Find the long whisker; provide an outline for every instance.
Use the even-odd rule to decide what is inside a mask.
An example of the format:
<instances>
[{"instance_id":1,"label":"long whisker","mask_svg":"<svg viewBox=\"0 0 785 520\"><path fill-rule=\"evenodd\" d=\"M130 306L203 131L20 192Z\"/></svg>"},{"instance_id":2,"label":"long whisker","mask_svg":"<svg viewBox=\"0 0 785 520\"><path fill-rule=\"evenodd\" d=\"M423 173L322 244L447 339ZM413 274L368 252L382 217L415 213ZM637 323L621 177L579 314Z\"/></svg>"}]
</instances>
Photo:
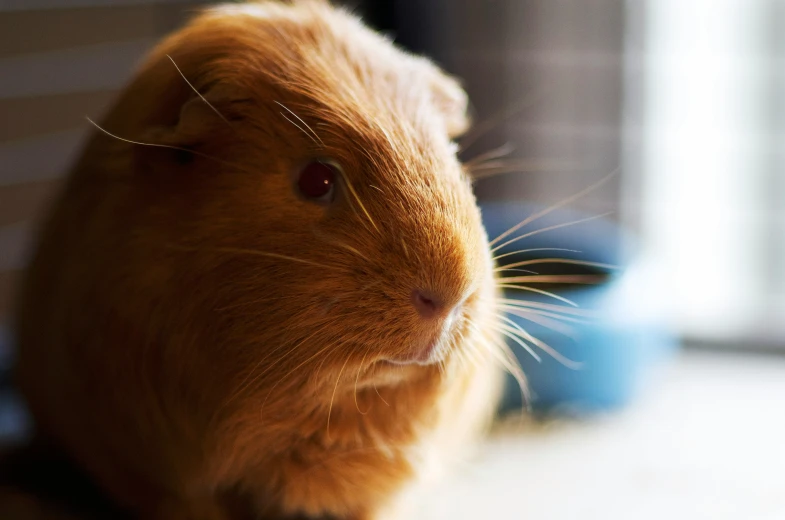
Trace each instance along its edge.
<instances>
[{"instance_id":1,"label":"long whisker","mask_svg":"<svg viewBox=\"0 0 785 520\"><path fill-rule=\"evenodd\" d=\"M370 263L370 259L365 255L361 253L358 249L342 242L336 241L332 243L337 246L347 250Z\"/></svg>"},{"instance_id":2,"label":"long whisker","mask_svg":"<svg viewBox=\"0 0 785 520\"><path fill-rule=\"evenodd\" d=\"M466 366L478 366L482 361L481 353L476 348L473 342L466 342L462 331L459 335L460 340L459 344L464 346L464 348L456 349Z\"/></svg>"},{"instance_id":3,"label":"long whisker","mask_svg":"<svg viewBox=\"0 0 785 520\"><path fill-rule=\"evenodd\" d=\"M505 342L496 343L490 344L484 335L473 321L468 320L468 326L473 329L480 339L478 343L498 361L516 381L520 389L522 400L528 410L531 408L531 397L526 376L519 364L516 357Z\"/></svg>"},{"instance_id":4,"label":"long whisker","mask_svg":"<svg viewBox=\"0 0 785 520\"><path fill-rule=\"evenodd\" d=\"M259 373L255 373L258 368L266 361L270 359L275 353L288 345L282 343L258 360L254 367L250 370L242 382L238 386L227 401L227 404L231 402L251 385L259 380L287 356L280 356L264 370ZM318 329L286 351L292 353L307 341L311 339L321 331Z\"/></svg>"},{"instance_id":5,"label":"long whisker","mask_svg":"<svg viewBox=\"0 0 785 520\"><path fill-rule=\"evenodd\" d=\"M577 265L589 267L595 267L603 269L615 270L619 268L618 266L611 264L572 259L556 258L542 258L538 259L534 259L517 262L505 265L505 266L496 268L495 271L502 271L529 265L557 263Z\"/></svg>"},{"instance_id":6,"label":"long whisker","mask_svg":"<svg viewBox=\"0 0 785 520\"><path fill-rule=\"evenodd\" d=\"M509 325L499 324L501 332L511 332L506 327L511 327L514 329L518 330L520 334L526 334L526 331L518 324L513 320L503 315L497 315L497 317ZM537 355L534 352L529 346L522 341L515 341L521 344L527 345L524 347L527 351L533 357L539 362L541 362L541 358ZM519 339L519 336L513 335L515 336L507 336L514 340Z\"/></svg>"},{"instance_id":7,"label":"long whisker","mask_svg":"<svg viewBox=\"0 0 785 520\"><path fill-rule=\"evenodd\" d=\"M555 320L583 324L590 323L591 320L584 319L566 316L546 311L534 309L529 309L504 305L499 305L500 309L505 309L505 312L528 319L529 316L534 315L538 315L552 318Z\"/></svg>"},{"instance_id":8,"label":"long whisker","mask_svg":"<svg viewBox=\"0 0 785 520\"><path fill-rule=\"evenodd\" d=\"M481 137L505 120L522 111L534 105L539 93L534 91L528 93L525 97L507 109L498 112L484 121L476 125L459 139L460 150L465 151Z\"/></svg>"},{"instance_id":9,"label":"long whisker","mask_svg":"<svg viewBox=\"0 0 785 520\"><path fill-rule=\"evenodd\" d=\"M504 163L500 161L482 164L475 167L469 171L473 182L504 174L513 173L552 172L563 172L576 169L577 165L570 163L554 161L548 162L531 160L533 161L522 161L515 163Z\"/></svg>"},{"instance_id":10,"label":"long whisker","mask_svg":"<svg viewBox=\"0 0 785 520\"><path fill-rule=\"evenodd\" d=\"M288 117L285 113L281 112L278 113L294 126L300 130L304 134L316 144L320 144L312 135L294 121Z\"/></svg>"},{"instance_id":11,"label":"long whisker","mask_svg":"<svg viewBox=\"0 0 785 520\"><path fill-rule=\"evenodd\" d=\"M287 107L278 101L273 101L288 112L299 121L310 131L310 134L304 129L299 125L287 117L285 114L281 113L281 115L287 119L291 123L306 134L310 138L316 143L324 147L324 143L321 139L310 126L295 113Z\"/></svg>"},{"instance_id":12,"label":"long whisker","mask_svg":"<svg viewBox=\"0 0 785 520\"><path fill-rule=\"evenodd\" d=\"M326 430L326 436L329 441L330 437L330 431L331 413L338 385L342 374L349 360L347 356L346 360L342 366L336 379L329 406L328 411L327 423Z\"/></svg>"},{"instance_id":13,"label":"long whisker","mask_svg":"<svg viewBox=\"0 0 785 520\"><path fill-rule=\"evenodd\" d=\"M522 336L522 338L532 343L545 352L555 360L566 367L575 370L577 370L583 367L583 363L572 360L566 357L561 354L548 344L528 333L528 332L517 329L510 328L509 332L513 334Z\"/></svg>"},{"instance_id":14,"label":"long whisker","mask_svg":"<svg viewBox=\"0 0 785 520\"><path fill-rule=\"evenodd\" d=\"M381 395L379 392L378 387L377 388L375 381L374 384L374 389L377 395L385 405L389 407L390 405Z\"/></svg>"},{"instance_id":15,"label":"long whisker","mask_svg":"<svg viewBox=\"0 0 785 520\"><path fill-rule=\"evenodd\" d=\"M484 346L509 374L515 379L520 391L522 402L526 410L531 410L531 396L527 378L524 372L520 366L516 357L509 348L506 343L502 342L495 347L484 342L480 342L480 345Z\"/></svg>"},{"instance_id":16,"label":"long whisker","mask_svg":"<svg viewBox=\"0 0 785 520\"><path fill-rule=\"evenodd\" d=\"M505 267L500 267L495 269L494 272L504 272L509 271L522 272L535 275L539 274L539 273L535 271L504 266Z\"/></svg>"},{"instance_id":17,"label":"long whisker","mask_svg":"<svg viewBox=\"0 0 785 520\"><path fill-rule=\"evenodd\" d=\"M508 155L514 151L514 146L508 142L501 146L480 154L470 159L463 162L464 166L469 169L481 164L486 161L492 159L497 159Z\"/></svg>"},{"instance_id":18,"label":"long whisker","mask_svg":"<svg viewBox=\"0 0 785 520\"><path fill-rule=\"evenodd\" d=\"M314 236L323 241L331 245L337 246L350 252L368 262L370 262L370 259L356 248L332 236L328 233L326 233L319 231L315 231Z\"/></svg>"},{"instance_id":19,"label":"long whisker","mask_svg":"<svg viewBox=\"0 0 785 520\"><path fill-rule=\"evenodd\" d=\"M503 298L498 300L500 304L502 304L517 307L528 307L579 316L592 317L596 314L592 311L583 309L578 309L570 307L533 301L513 299L507 299Z\"/></svg>"},{"instance_id":20,"label":"long whisker","mask_svg":"<svg viewBox=\"0 0 785 520\"><path fill-rule=\"evenodd\" d=\"M266 403L270 396L277 386L308 363L318 358L322 354L329 349L334 348L338 345L338 341L329 343L300 363L280 378L278 380L270 389L267 393L261 405L261 413L263 413ZM327 358L327 356L322 356L322 365Z\"/></svg>"},{"instance_id":21,"label":"long whisker","mask_svg":"<svg viewBox=\"0 0 785 520\"><path fill-rule=\"evenodd\" d=\"M576 253L581 253L581 250L576 250L564 248L542 247L544 248L533 248L514 251L509 252L494 256L493 259L497 261L502 258L514 255L527 253L531 252L548 251L558 251Z\"/></svg>"},{"instance_id":22,"label":"long whisker","mask_svg":"<svg viewBox=\"0 0 785 520\"><path fill-rule=\"evenodd\" d=\"M186 83L201 100L210 108L228 125L233 128L230 122L199 92L187 78L181 70L175 61L171 56L167 54L167 59L168 57L182 78Z\"/></svg>"},{"instance_id":23,"label":"long whisker","mask_svg":"<svg viewBox=\"0 0 785 520\"><path fill-rule=\"evenodd\" d=\"M367 356L370 352L371 348L369 347L364 354L357 372L354 385L354 399L357 411L362 415L368 414L369 409L364 412L360 410L357 398L357 388L360 374L363 370L363 365Z\"/></svg>"},{"instance_id":24,"label":"long whisker","mask_svg":"<svg viewBox=\"0 0 785 520\"><path fill-rule=\"evenodd\" d=\"M457 334L458 338L456 342L459 346L464 344L465 348L459 348L455 350L461 363L464 367L472 366L472 364L476 364L479 354L473 342L467 342L464 335L463 330L459 329Z\"/></svg>"},{"instance_id":25,"label":"long whisker","mask_svg":"<svg viewBox=\"0 0 785 520\"><path fill-rule=\"evenodd\" d=\"M571 325L558 321L558 320L537 314L533 314L519 315L518 316L526 320L539 325L555 331L564 335L572 339L577 339L577 331Z\"/></svg>"},{"instance_id":26,"label":"long whisker","mask_svg":"<svg viewBox=\"0 0 785 520\"><path fill-rule=\"evenodd\" d=\"M516 335L512 334L509 327L505 328L506 326L500 324L498 331L524 348L524 350L534 358L538 363L541 362L541 357L526 343L522 339Z\"/></svg>"},{"instance_id":27,"label":"long whisker","mask_svg":"<svg viewBox=\"0 0 785 520\"><path fill-rule=\"evenodd\" d=\"M577 166L577 164L555 160L535 159L508 159L498 158L472 164L470 166L472 172L483 172L487 170L499 170L518 171L538 169L542 169L561 168L566 169Z\"/></svg>"},{"instance_id":28,"label":"long whisker","mask_svg":"<svg viewBox=\"0 0 785 520\"><path fill-rule=\"evenodd\" d=\"M142 146L175 150L185 152L235 168L241 171L248 171L247 167L240 165L215 157L187 148L157 143L151 143L132 140L114 134L103 128L90 118L86 116L86 120L101 132L117 140L131 144Z\"/></svg>"},{"instance_id":29,"label":"long whisker","mask_svg":"<svg viewBox=\"0 0 785 520\"><path fill-rule=\"evenodd\" d=\"M519 276L499 278L498 280L506 284L519 283L546 283L569 284L593 284L603 281L605 277L594 275L527 275L523 276Z\"/></svg>"},{"instance_id":30,"label":"long whisker","mask_svg":"<svg viewBox=\"0 0 785 520\"><path fill-rule=\"evenodd\" d=\"M267 252L251 249L228 247L212 247L208 250L216 252L248 255L274 258L287 260L330 270L341 271L342 269L337 266L332 266L313 261L276 253ZM171 245L172 248L188 251L195 250L203 251L206 249L179 245Z\"/></svg>"},{"instance_id":31,"label":"long whisker","mask_svg":"<svg viewBox=\"0 0 785 520\"><path fill-rule=\"evenodd\" d=\"M558 300L577 308L579 305L571 300L569 299L553 293L539 289L523 286L511 284L498 284L497 282L497 287L501 288L517 290L521 290L540 294L551 297Z\"/></svg>"},{"instance_id":32,"label":"long whisker","mask_svg":"<svg viewBox=\"0 0 785 520\"><path fill-rule=\"evenodd\" d=\"M618 174L619 170L618 168L595 183L573 195L562 200L551 206L533 214L518 224L512 227L491 241L490 246L494 245L527 224L544 216L566 205L575 201L597 189L614 177Z\"/></svg>"},{"instance_id":33,"label":"long whisker","mask_svg":"<svg viewBox=\"0 0 785 520\"><path fill-rule=\"evenodd\" d=\"M359 205L366 217L370 222L376 230L379 233L379 229L372 218L370 214L365 207L362 202L353 186L347 177L344 174L343 178L344 182L351 194Z\"/></svg>"},{"instance_id":34,"label":"long whisker","mask_svg":"<svg viewBox=\"0 0 785 520\"><path fill-rule=\"evenodd\" d=\"M550 226L526 233L513 238L499 245L494 246L491 250L492 253L513 243L535 235L549 231L595 220L606 217L614 212L607 212L605 213L571 221Z\"/></svg>"},{"instance_id":35,"label":"long whisker","mask_svg":"<svg viewBox=\"0 0 785 520\"><path fill-rule=\"evenodd\" d=\"M524 330L513 320L506 316L502 315L498 315L498 316L501 320L506 322L511 326L522 331Z\"/></svg>"}]
</instances>

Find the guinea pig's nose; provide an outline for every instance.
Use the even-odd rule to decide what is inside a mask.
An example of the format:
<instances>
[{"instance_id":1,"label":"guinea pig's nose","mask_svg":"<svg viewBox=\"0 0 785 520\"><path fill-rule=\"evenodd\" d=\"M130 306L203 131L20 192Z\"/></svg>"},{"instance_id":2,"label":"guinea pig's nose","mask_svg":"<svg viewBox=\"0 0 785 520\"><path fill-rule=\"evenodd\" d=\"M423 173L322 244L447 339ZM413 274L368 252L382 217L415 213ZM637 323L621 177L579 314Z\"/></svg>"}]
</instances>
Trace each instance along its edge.
<instances>
[{"instance_id":1,"label":"guinea pig's nose","mask_svg":"<svg viewBox=\"0 0 785 520\"><path fill-rule=\"evenodd\" d=\"M419 314L424 318L432 318L444 312L444 304L440 299L431 292L415 289L412 293L412 304Z\"/></svg>"}]
</instances>

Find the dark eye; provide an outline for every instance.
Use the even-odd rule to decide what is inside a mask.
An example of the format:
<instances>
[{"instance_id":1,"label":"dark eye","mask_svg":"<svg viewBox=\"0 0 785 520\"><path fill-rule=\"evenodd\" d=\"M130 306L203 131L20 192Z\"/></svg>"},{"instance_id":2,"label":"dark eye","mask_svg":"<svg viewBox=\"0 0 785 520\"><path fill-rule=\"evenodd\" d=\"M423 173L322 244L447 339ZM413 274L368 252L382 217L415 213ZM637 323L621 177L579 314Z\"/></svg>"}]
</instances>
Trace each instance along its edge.
<instances>
[{"instance_id":1,"label":"dark eye","mask_svg":"<svg viewBox=\"0 0 785 520\"><path fill-rule=\"evenodd\" d=\"M307 199L319 202L328 203L332 201L334 197L335 186L337 178L337 167L323 162L315 161L308 164L301 169L298 175L297 182L297 187L301 195Z\"/></svg>"}]
</instances>

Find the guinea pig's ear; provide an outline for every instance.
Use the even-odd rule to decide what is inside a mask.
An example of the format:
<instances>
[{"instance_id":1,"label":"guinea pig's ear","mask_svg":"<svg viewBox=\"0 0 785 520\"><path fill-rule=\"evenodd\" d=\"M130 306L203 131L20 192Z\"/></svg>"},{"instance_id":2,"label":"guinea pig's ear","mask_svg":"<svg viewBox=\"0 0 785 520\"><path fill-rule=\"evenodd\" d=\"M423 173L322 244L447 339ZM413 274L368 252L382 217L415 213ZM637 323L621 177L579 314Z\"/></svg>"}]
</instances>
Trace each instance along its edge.
<instances>
[{"instance_id":1,"label":"guinea pig's ear","mask_svg":"<svg viewBox=\"0 0 785 520\"><path fill-rule=\"evenodd\" d=\"M468 113L468 96L461 86L457 79L438 70L432 70L430 85L434 104L444 117L446 128L450 138L456 138L465 132L471 124L470 117Z\"/></svg>"},{"instance_id":2,"label":"guinea pig's ear","mask_svg":"<svg viewBox=\"0 0 785 520\"><path fill-rule=\"evenodd\" d=\"M149 128L145 134L145 140L152 141L160 144L172 146L181 145L188 145L192 141L202 134L206 126L206 121L205 116L209 116L203 101L198 97L194 97L183 104L180 109L176 122L170 126L161 126Z\"/></svg>"},{"instance_id":3,"label":"guinea pig's ear","mask_svg":"<svg viewBox=\"0 0 785 520\"><path fill-rule=\"evenodd\" d=\"M180 107L179 114L173 123L149 128L145 132L141 141L161 146L138 148L137 159L142 162L147 170L164 167L168 169L191 164L204 143L232 130L231 123L219 110L222 96L216 96L214 92L210 92L210 98L214 101L207 101L207 96L195 94L187 99Z\"/></svg>"}]
</instances>

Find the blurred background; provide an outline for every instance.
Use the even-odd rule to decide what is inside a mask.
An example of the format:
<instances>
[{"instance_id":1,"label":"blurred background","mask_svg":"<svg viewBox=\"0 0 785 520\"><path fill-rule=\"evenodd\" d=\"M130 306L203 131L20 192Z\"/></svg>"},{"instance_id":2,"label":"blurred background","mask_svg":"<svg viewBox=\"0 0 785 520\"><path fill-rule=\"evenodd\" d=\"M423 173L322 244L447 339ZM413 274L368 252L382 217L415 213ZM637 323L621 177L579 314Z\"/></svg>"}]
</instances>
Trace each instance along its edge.
<instances>
[{"instance_id":1,"label":"blurred background","mask_svg":"<svg viewBox=\"0 0 785 520\"><path fill-rule=\"evenodd\" d=\"M501 148L505 158L475 185L481 203L490 207L511 202L549 206L577 193L615 170L619 174L567 207L581 215L603 215L603 225L619 231L595 239L596 254L619 247L620 236L631 236L615 258L634 271L646 271L649 284L629 282L624 298L645 322L667 336L661 342L682 347L666 373L651 381L645 398L618 424L590 430L565 430L524 440L499 439L489 456L494 469L480 468L486 495L508 506L521 498L512 482L528 485L525 497L543 504L536 518L608 518L608 503L613 499L621 519L632 508L648 507L635 518L726 518L785 518L785 490L771 471L785 462L785 427L778 418L785 406L785 227L785 61L785 2L776 0L357 0L347 4L376 28L393 36L400 46L431 57L465 82L479 132L472 134L460 153L468 160ZM128 79L139 59L161 36L181 24L204 2L151 0L0 0L0 324L9 321L14 284L24 264L31 228L59 184L89 128L84 116L99 117ZM471 503L447 499L454 506L432 509L430 518L456 518L473 510ZM532 450L538 453L533 468L549 467L548 479L528 467ZM514 450L525 450L520 468L508 468ZM2 355L10 356L10 335L4 330ZM616 366L637 376L639 367ZM471 479L456 484L478 489Z\"/></svg>"}]
</instances>

